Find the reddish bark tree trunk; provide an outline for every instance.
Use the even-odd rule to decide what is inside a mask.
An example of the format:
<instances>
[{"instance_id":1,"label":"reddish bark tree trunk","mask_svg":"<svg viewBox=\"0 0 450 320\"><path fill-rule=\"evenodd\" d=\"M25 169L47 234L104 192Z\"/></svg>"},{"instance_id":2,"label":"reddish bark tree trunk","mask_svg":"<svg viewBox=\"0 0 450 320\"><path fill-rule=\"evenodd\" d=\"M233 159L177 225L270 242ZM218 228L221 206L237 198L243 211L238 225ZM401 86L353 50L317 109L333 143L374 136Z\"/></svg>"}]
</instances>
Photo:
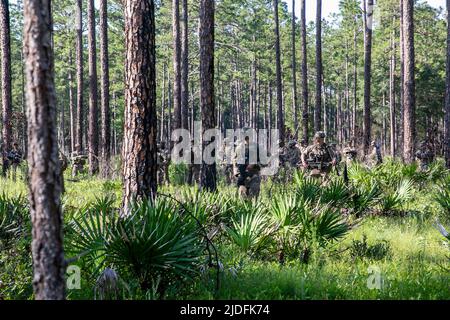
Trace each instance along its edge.
<instances>
[{"instance_id":1,"label":"reddish bark tree trunk","mask_svg":"<svg viewBox=\"0 0 450 320\"><path fill-rule=\"evenodd\" d=\"M156 146L157 126L155 68L156 57L155 46L155 16L153 0L125 0L125 47L126 51L125 70L125 118L123 152L123 213L128 215L131 201L146 198L155 199L157 190L157 150Z\"/></svg>"}]
</instances>

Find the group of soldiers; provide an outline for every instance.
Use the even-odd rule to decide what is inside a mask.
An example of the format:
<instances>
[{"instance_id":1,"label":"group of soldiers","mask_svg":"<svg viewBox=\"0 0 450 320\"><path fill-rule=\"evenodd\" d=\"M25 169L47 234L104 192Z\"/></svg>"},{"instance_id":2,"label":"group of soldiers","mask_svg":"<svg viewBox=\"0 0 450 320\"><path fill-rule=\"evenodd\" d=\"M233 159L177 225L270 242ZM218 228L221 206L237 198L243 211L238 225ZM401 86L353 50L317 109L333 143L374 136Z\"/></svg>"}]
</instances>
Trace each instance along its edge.
<instances>
[{"instance_id":1,"label":"group of soldiers","mask_svg":"<svg viewBox=\"0 0 450 320\"><path fill-rule=\"evenodd\" d=\"M325 184L328 180L330 174L334 168L339 175L338 167L343 159L346 166L351 166L356 160L360 160L370 169L371 169L383 163L383 159L380 144L373 140L370 145L370 149L366 156L359 158L358 155L364 153L357 150L352 142L340 151L337 144L326 144L326 134L323 132L317 132L314 136L313 144L308 146L306 141L304 140L299 143L294 140L289 141L286 146L280 149L279 156L281 165L286 171L291 173L296 170L301 170L309 177L321 179ZM238 143L232 166L229 162L225 162L222 166L227 182L233 179L228 175L232 167L240 196L247 198L257 198L260 191L261 178L260 173L262 167L259 163L259 158L256 163L249 163L248 154L252 152L251 149L257 147L257 143L250 142L247 136L244 142ZM421 171L426 171L434 160L434 154L429 143L422 141L416 153L416 157L419 163ZM241 150L245 150L245 162L237 163L238 155L244 151Z\"/></svg>"},{"instance_id":2,"label":"group of soldiers","mask_svg":"<svg viewBox=\"0 0 450 320\"><path fill-rule=\"evenodd\" d=\"M302 170L310 177L322 179L326 182L333 168L337 169L342 160L349 166L357 159L359 153L352 142L340 152L336 144L329 144L325 143L326 136L325 132L317 132L314 136L313 144L308 146L305 140L299 143L294 140L289 141L284 147L279 150L279 159L282 167L288 172L292 172L296 170ZM240 196L247 198L257 198L260 192L261 176L261 171L263 167L260 163L258 145L247 137L233 144L225 138L220 155L222 160L221 167L225 182L229 184L236 182ZM72 177L74 178L83 171L88 159L87 155L74 151L69 159L60 151L59 157L62 173L72 164ZM168 183L169 176L170 152L163 141L157 145L158 155L158 184ZM420 170L426 171L435 158L432 146L425 141L420 144L415 155L419 162ZM17 170L24 158L23 154L20 149L18 143L13 143L12 149L6 153L7 168L11 166L14 180ZM370 169L383 162L381 149L379 144L373 141L368 155L361 159ZM201 165L193 164L190 169L189 181L199 182ZM192 149L192 158L196 152L201 152L200 147ZM251 159L252 155L256 159Z\"/></svg>"}]
</instances>

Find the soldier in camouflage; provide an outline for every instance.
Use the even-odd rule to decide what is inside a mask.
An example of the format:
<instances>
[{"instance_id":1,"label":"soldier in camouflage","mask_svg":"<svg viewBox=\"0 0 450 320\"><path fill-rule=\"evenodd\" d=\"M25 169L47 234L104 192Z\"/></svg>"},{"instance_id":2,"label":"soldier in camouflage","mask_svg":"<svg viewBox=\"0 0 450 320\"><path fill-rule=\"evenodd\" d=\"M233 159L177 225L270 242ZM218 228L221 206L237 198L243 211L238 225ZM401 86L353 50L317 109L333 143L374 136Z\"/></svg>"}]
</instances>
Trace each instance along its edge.
<instances>
[{"instance_id":1,"label":"soldier in camouflage","mask_svg":"<svg viewBox=\"0 0 450 320\"><path fill-rule=\"evenodd\" d=\"M376 141L372 141L371 146L372 151L370 153L367 158L367 159L366 163L369 168L373 168L383 163L383 160L381 152L381 147Z\"/></svg>"},{"instance_id":2,"label":"soldier in camouflage","mask_svg":"<svg viewBox=\"0 0 450 320\"><path fill-rule=\"evenodd\" d=\"M221 164L221 168L222 172L224 175L226 184L230 184L232 183L233 171L233 161L232 163L233 155L233 146L231 143L229 138L225 138L223 142L223 143L220 155Z\"/></svg>"},{"instance_id":3,"label":"soldier in camouflage","mask_svg":"<svg viewBox=\"0 0 450 320\"><path fill-rule=\"evenodd\" d=\"M74 151L71 158L72 164L72 178L76 178L82 171L83 173L84 167L85 165L87 160L87 156L85 155L80 154L76 151Z\"/></svg>"},{"instance_id":4,"label":"soldier in camouflage","mask_svg":"<svg viewBox=\"0 0 450 320\"><path fill-rule=\"evenodd\" d=\"M168 182L168 176L169 157L170 159L168 152L166 148L165 142L161 142L157 144L157 166L158 164L157 180L159 185L162 185Z\"/></svg>"},{"instance_id":5,"label":"soldier in camouflage","mask_svg":"<svg viewBox=\"0 0 450 320\"><path fill-rule=\"evenodd\" d=\"M349 165L356 161L357 155L357 150L354 148L350 146L347 147L343 149L343 153L345 157L345 161L347 165Z\"/></svg>"},{"instance_id":6,"label":"soldier in camouflage","mask_svg":"<svg viewBox=\"0 0 450 320\"><path fill-rule=\"evenodd\" d=\"M17 169L20 165L23 159L23 155L21 151L17 142L16 141L13 145L12 149L7 153L7 160L12 169L12 177L14 181L16 180L17 170Z\"/></svg>"},{"instance_id":7,"label":"soldier in camouflage","mask_svg":"<svg viewBox=\"0 0 450 320\"><path fill-rule=\"evenodd\" d=\"M434 161L434 154L430 145L427 141L422 141L422 142L418 150L415 155L417 156L415 157L419 160L420 170L422 171L426 171L429 169L429 165Z\"/></svg>"},{"instance_id":8,"label":"soldier in camouflage","mask_svg":"<svg viewBox=\"0 0 450 320\"><path fill-rule=\"evenodd\" d=\"M250 139L247 135L244 140L237 143L233 161L234 167L234 174L236 178L239 195L245 199L257 197L259 194L261 179L260 175L259 156L258 146L254 143L250 143ZM257 163L252 163L255 159Z\"/></svg>"},{"instance_id":9,"label":"soldier in camouflage","mask_svg":"<svg viewBox=\"0 0 450 320\"><path fill-rule=\"evenodd\" d=\"M317 132L314 137L314 144L306 148L301 157L302 165L304 170L309 171L309 176L316 178L327 178L333 167L336 166L337 162L336 156L332 148L325 143L326 136L324 132Z\"/></svg>"}]
</instances>

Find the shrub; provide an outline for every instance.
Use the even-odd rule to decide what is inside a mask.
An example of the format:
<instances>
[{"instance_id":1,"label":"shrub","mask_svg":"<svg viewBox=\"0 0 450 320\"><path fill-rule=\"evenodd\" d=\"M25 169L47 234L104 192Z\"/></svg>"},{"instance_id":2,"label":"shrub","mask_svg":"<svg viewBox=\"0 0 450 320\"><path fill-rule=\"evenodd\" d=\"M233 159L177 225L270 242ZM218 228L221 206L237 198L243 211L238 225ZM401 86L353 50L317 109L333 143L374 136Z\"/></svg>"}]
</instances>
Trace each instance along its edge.
<instances>
[{"instance_id":1,"label":"shrub","mask_svg":"<svg viewBox=\"0 0 450 320\"><path fill-rule=\"evenodd\" d=\"M162 295L165 290L177 280L189 279L198 273L199 266L203 251L200 238L197 232L195 223L188 217L179 215L174 204L166 199L158 199L155 203L144 201L133 205L130 216L120 217L112 212L93 210L85 212L77 218L72 221L70 225L73 230L69 248L72 253L82 256L84 260L94 267L96 273L110 266L114 266L121 275L130 275L138 280L143 290L151 289L156 279L160 278L159 287Z\"/></svg>"},{"instance_id":2,"label":"shrub","mask_svg":"<svg viewBox=\"0 0 450 320\"><path fill-rule=\"evenodd\" d=\"M266 246L270 236L270 225L268 220L260 205L253 206L251 203L244 203L238 210L236 217L232 219L231 227L226 228L229 237L233 244L237 246L242 253L248 253L252 254L257 253Z\"/></svg>"},{"instance_id":3,"label":"shrub","mask_svg":"<svg viewBox=\"0 0 450 320\"><path fill-rule=\"evenodd\" d=\"M189 169L188 165L183 163L178 164L174 164L172 162L169 166L169 180L172 185L182 185L186 183L188 174L189 173Z\"/></svg>"},{"instance_id":4,"label":"shrub","mask_svg":"<svg viewBox=\"0 0 450 320\"><path fill-rule=\"evenodd\" d=\"M388 214L394 211L402 209L403 205L411 199L413 190L413 184L411 180L405 179L400 181L393 190L385 190L381 195L380 204L382 214Z\"/></svg>"},{"instance_id":5,"label":"shrub","mask_svg":"<svg viewBox=\"0 0 450 320\"><path fill-rule=\"evenodd\" d=\"M389 259L392 255L392 251L390 243L388 241L384 240L378 243L372 245L368 244L366 235L363 235L362 241L357 240L353 240L350 249L350 256L354 259L364 259L364 258L372 260L376 260L378 261L384 259Z\"/></svg>"}]
</instances>

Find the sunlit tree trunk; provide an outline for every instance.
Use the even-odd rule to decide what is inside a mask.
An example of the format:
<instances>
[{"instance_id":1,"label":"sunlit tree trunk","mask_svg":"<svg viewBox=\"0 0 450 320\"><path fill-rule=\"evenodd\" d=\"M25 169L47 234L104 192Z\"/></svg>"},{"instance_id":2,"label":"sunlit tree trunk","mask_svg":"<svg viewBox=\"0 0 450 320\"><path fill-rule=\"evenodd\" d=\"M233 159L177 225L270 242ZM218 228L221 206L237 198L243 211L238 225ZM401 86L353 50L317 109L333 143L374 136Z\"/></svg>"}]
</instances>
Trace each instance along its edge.
<instances>
[{"instance_id":1,"label":"sunlit tree trunk","mask_svg":"<svg viewBox=\"0 0 450 320\"><path fill-rule=\"evenodd\" d=\"M404 19L403 23L404 45L404 81L403 85L404 95L404 116L403 120L404 126L404 160L408 163L412 163L415 158L415 140L416 136L415 115L415 59L414 36L414 23L413 19L414 11L414 0L403 0L403 9Z\"/></svg>"}]
</instances>

